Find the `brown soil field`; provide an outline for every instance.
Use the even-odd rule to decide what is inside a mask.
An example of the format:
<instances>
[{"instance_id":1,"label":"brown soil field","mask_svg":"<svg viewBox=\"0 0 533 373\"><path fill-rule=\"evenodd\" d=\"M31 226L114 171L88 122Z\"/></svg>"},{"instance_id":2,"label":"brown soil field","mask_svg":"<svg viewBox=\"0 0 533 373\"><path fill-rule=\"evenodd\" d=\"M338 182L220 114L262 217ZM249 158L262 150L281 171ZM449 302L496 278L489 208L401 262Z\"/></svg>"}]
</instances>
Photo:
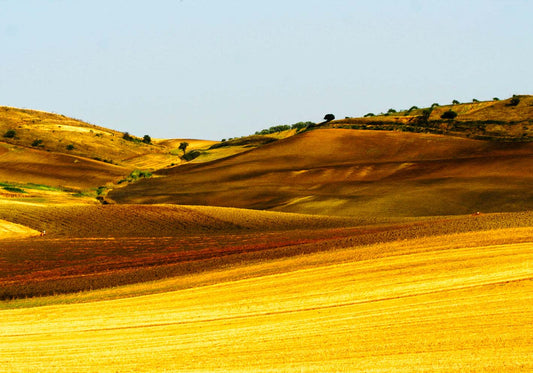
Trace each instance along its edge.
<instances>
[{"instance_id":1,"label":"brown soil field","mask_svg":"<svg viewBox=\"0 0 533 373\"><path fill-rule=\"evenodd\" d=\"M533 192L529 186L533 184L533 144L527 143L513 144L464 139L436 135L333 129L323 129L304 133L228 158L196 165L192 164L161 170L158 174L161 178L145 180L110 192L109 197L120 203L170 203L237 207L330 215L348 215L362 217L457 215L475 212L519 211L533 209Z\"/></svg>"},{"instance_id":2,"label":"brown soil field","mask_svg":"<svg viewBox=\"0 0 533 373\"><path fill-rule=\"evenodd\" d=\"M4 299L80 291L148 281L194 273L245 263L266 262L274 259L364 245L463 232L489 231L495 229L528 227L533 226L533 213L518 213L455 217L389 224L377 224L361 226L361 222L346 219L216 208L161 206L78 206L86 215L76 214L75 209L58 208L47 216L55 221L48 223L58 231L47 229L47 236L13 240L0 240L0 298ZM82 230L95 220L102 220L115 230ZM16 215L29 226L35 223L32 219L37 210L27 210L28 216ZM70 217L78 225L68 225L65 217Z\"/></svg>"}]
</instances>

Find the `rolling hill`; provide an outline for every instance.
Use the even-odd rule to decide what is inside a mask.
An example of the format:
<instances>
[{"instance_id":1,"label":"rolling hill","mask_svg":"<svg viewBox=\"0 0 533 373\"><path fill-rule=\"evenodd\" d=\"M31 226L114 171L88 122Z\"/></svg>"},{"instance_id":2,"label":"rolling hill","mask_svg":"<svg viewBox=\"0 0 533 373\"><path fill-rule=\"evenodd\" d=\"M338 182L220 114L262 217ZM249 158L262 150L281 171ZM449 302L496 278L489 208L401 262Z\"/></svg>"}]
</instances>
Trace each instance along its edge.
<instances>
[{"instance_id":1,"label":"rolling hill","mask_svg":"<svg viewBox=\"0 0 533 373\"><path fill-rule=\"evenodd\" d=\"M191 164L160 170L157 178L147 179L110 192L108 196L119 203L169 203L223 206L330 215L346 215L363 217L457 215L475 212L521 211L533 208L533 143L504 143L438 135L397 132L338 129L318 129L303 133L227 158L200 164Z\"/></svg>"},{"instance_id":2,"label":"rolling hill","mask_svg":"<svg viewBox=\"0 0 533 373\"><path fill-rule=\"evenodd\" d=\"M459 116L452 122L439 117L450 108L435 106L422 124L422 108L392 115L327 122L304 130L239 138L221 142L179 139L153 140L151 145L136 139L125 140L121 133L55 114L0 107L0 364L5 372L208 371L476 371L510 372L531 370L533 269L533 142L529 142L532 98L520 95L515 106L510 100L453 105ZM189 142L187 157L178 148L182 141Z\"/></svg>"}]
</instances>

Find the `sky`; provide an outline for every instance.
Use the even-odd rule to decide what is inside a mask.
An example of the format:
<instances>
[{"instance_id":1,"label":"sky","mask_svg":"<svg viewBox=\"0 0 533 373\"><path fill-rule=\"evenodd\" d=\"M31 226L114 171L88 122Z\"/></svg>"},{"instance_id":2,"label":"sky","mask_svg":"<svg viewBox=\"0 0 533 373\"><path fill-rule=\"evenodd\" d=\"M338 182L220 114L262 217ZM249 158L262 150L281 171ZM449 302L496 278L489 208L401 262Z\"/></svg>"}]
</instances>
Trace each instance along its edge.
<instances>
[{"instance_id":1,"label":"sky","mask_svg":"<svg viewBox=\"0 0 533 373\"><path fill-rule=\"evenodd\" d=\"M425 107L433 103L448 104L454 99L464 102L509 97L515 94L533 94L533 21L533 1L523 0L376 0L372 1L310 0L157 0L151 1L123 0L0 0L0 105L50 111L139 136L147 134L155 138L191 138L216 140L247 135L271 126L306 121L320 122L328 112L340 118L404 109L414 106Z\"/></svg>"}]
</instances>

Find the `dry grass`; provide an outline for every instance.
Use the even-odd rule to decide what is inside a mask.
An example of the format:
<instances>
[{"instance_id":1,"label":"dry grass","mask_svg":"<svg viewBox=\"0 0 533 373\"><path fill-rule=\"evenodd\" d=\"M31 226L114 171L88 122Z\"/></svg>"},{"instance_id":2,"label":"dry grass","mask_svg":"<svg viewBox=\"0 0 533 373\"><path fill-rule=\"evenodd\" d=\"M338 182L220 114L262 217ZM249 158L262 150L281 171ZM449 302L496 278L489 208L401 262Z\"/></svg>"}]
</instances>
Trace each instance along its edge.
<instances>
[{"instance_id":1,"label":"dry grass","mask_svg":"<svg viewBox=\"0 0 533 373\"><path fill-rule=\"evenodd\" d=\"M53 305L37 308L0 311L1 360L5 371L360 371L527 371L533 369L530 358L533 348L531 341L533 318L528 308L533 301L532 228L452 235L368 246L283 259L255 266L228 269L228 277L223 277L224 271L214 271L214 277L224 281L216 284L172 291L172 286L181 287L175 280L150 284L165 286L168 292L131 298L71 305ZM185 281L200 284L210 276L201 274L188 276ZM247 271L259 271L260 275L245 279ZM269 269L282 269L276 274L260 273ZM512 244L514 236L529 242ZM505 238L512 242L506 244L495 244Z\"/></svg>"}]
</instances>

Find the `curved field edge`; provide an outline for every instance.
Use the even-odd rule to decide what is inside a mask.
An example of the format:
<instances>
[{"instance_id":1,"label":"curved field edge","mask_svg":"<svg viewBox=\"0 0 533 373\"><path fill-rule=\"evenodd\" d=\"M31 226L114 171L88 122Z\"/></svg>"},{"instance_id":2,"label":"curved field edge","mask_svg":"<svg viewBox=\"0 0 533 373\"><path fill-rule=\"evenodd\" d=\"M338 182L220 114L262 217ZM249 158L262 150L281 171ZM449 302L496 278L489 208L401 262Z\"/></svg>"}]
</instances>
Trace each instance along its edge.
<instances>
[{"instance_id":1,"label":"curved field edge","mask_svg":"<svg viewBox=\"0 0 533 373\"><path fill-rule=\"evenodd\" d=\"M239 255L226 261L218 260L210 267L205 266L201 269L184 271L178 275L117 286L109 286L99 289L74 292L61 294L58 290L53 296L41 296L0 301L0 309L35 307L56 304L82 303L139 296L191 288L244 279L284 273L326 265L375 260L388 257L394 257L424 252L430 247L433 251L476 247L480 248L497 245L527 243L533 242L533 227L495 229L463 233L454 233L376 243L362 244L357 245L352 241L348 247L343 247L339 244L330 246L326 251L320 250L314 245L308 245L307 250L303 250L300 246L293 248L289 247L281 250L268 252L269 258L263 254L256 255ZM110 282L109 277L104 280ZM533 248L531 254L533 259Z\"/></svg>"},{"instance_id":2,"label":"curved field edge","mask_svg":"<svg viewBox=\"0 0 533 373\"><path fill-rule=\"evenodd\" d=\"M358 246L464 232L487 231L504 228L533 227L533 213L513 213L459 217L383 225L352 227L319 228L319 225L305 229L273 230L235 230L207 232L166 237L80 238L35 238L28 240L4 240L0 242L0 299L4 300L99 289L203 272L248 263L263 263L276 259ZM295 215L295 222L303 216ZM280 227L279 222L269 228ZM258 215L254 211L248 217Z\"/></svg>"},{"instance_id":3,"label":"curved field edge","mask_svg":"<svg viewBox=\"0 0 533 373\"><path fill-rule=\"evenodd\" d=\"M533 369L530 358L532 350L533 317L529 307L533 301L533 268L530 263L533 250L533 227L457 234L372 245L282 259L261 265L229 269L226 276L215 283L179 290L180 283L171 284L171 280L150 284L167 288L166 292L129 298L118 294L136 286L100 292L101 296L114 290L120 299L61 305L1 311L0 331L2 342L0 359L5 372L37 369L41 371L99 371L122 370L165 371L371 371L525 371ZM282 268L279 273L252 274L259 268L267 268ZM202 282L200 275L192 275L186 280ZM511 243L518 238L524 243Z\"/></svg>"}]
</instances>

